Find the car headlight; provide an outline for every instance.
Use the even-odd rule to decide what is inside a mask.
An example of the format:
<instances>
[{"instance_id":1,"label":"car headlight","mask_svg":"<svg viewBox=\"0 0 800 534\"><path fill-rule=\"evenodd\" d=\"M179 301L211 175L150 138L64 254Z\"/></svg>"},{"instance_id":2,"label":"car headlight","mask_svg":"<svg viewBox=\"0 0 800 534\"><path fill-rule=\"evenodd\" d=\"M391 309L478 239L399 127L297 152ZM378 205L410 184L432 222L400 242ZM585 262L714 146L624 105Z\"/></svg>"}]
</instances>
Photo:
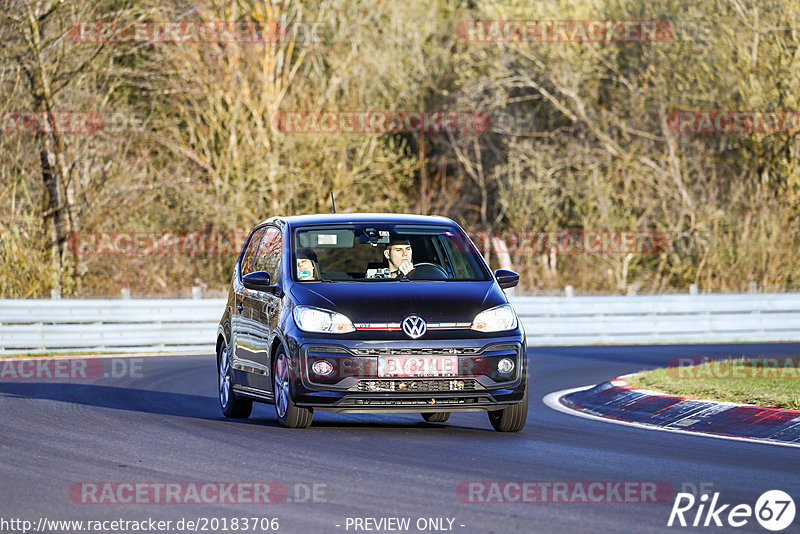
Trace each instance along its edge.
<instances>
[{"instance_id":1,"label":"car headlight","mask_svg":"<svg viewBox=\"0 0 800 534\"><path fill-rule=\"evenodd\" d=\"M293 316L298 327L302 330L308 332L326 333L341 334L351 332L355 330L354 326L349 318L342 314L323 309L305 306L296 306L293 311Z\"/></svg>"},{"instance_id":2,"label":"car headlight","mask_svg":"<svg viewBox=\"0 0 800 534\"><path fill-rule=\"evenodd\" d=\"M510 304L505 304L480 312L474 319L470 329L482 332L495 332L509 330L516 328L517 324L517 318L515 313Z\"/></svg>"}]
</instances>

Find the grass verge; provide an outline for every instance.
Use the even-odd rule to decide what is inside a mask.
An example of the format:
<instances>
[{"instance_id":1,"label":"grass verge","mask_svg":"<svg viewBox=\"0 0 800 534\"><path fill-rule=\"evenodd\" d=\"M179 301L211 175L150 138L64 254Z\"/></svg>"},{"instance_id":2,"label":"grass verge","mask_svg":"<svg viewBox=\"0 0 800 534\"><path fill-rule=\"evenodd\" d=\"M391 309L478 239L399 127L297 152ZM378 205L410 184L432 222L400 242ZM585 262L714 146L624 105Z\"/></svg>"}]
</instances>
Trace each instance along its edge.
<instances>
[{"instance_id":1,"label":"grass verge","mask_svg":"<svg viewBox=\"0 0 800 534\"><path fill-rule=\"evenodd\" d=\"M737 358L708 360L698 364L697 359L689 359L676 366L640 372L626 379L629 384L635 387L650 389L668 394L686 397L790 409L800 410L800 357L792 358L765 358L749 359Z\"/></svg>"}]
</instances>

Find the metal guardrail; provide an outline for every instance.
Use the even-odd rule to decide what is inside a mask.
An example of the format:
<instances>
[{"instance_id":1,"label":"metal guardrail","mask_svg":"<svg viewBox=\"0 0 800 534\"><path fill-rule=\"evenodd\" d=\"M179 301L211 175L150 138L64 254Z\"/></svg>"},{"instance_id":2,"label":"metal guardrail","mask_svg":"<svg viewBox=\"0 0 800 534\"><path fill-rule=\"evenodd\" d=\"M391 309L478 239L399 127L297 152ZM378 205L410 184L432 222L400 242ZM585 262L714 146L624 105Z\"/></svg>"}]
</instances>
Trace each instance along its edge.
<instances>
[{"instance_id":1,"label":"metal guardrail","mask_svg":"<svg viewBox=\"0 0 800 534\"><path fill-rule=\"evenodd\" d=\"M800 341L800 294L738 294L734 295L688 295L589 297L511 297L512 302L525 329L529 345L558 345ZM223 312L224 299L150 300L123 299L119 300L0 300L0 354L72 351L146 352L213 351L217 323Z\"/></svg>"},{"instance_id":2,"label":"metal guardrail","mask_svg":"<svg viewBox=\"0 0 800 534\"><path fill-rule=\"evenodd\" d=\"M0 354L42 352L86 351L143 352L213 351L217 325L222 315L225 304L225 299L130 299L112 300L92 299L88 300L0 300Z\"/></svg>"},{"instance_id":3,"label":"metal guardrail","mask_svg":"<svg viewBox=\"0 0 800 534\"><path fill-rule=\"evenodd\" d=\"M529 345L641 344L800 341L800 294L728 294L724 295L685 295L594 297L524 297L511 299L525 329Z\"/></svg>"}]
</instances>

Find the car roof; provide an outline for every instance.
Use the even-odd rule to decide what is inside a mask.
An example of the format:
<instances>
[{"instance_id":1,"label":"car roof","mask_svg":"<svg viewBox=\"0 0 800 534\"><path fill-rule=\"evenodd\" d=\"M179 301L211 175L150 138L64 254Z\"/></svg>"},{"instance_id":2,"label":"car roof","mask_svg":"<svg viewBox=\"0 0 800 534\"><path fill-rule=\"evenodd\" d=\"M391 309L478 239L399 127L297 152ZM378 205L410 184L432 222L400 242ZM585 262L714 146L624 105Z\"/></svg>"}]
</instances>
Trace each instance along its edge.
<instances>
[{"instance_id":1,"label":"car roof","mask_svg":"<svg viewBox=\"0 0 800 534\"><path fill-rule=\"evenodd\" d=\"M456 224L451 219L441 216L430 216L411 214L385 213L338 213L334 214L316 214L272 217L261 223L282 221L291 226L295 226L315 224L359 223L394 224L398 223L425 224Z\"/></svg>"}]
</instances>

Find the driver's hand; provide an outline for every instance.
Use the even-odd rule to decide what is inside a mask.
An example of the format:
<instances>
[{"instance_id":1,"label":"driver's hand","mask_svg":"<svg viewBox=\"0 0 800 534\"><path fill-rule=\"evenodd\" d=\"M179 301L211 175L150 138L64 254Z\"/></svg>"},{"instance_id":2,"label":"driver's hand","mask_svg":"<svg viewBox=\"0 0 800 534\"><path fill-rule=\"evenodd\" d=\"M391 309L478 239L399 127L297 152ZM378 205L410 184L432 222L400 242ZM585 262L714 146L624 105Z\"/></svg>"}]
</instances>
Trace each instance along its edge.
<instances>
[{"instance_id":1,"label":"driver's hand","mask_svg":"<svg viewBox=\"0 0 800 534\"><path fill-rule=\"evenodd\" d=\"M404 277L405 276L412 270L414 269L414 264L410 261L406 261L401 264L398 268Z\"/></svg>"}]
</instances>

